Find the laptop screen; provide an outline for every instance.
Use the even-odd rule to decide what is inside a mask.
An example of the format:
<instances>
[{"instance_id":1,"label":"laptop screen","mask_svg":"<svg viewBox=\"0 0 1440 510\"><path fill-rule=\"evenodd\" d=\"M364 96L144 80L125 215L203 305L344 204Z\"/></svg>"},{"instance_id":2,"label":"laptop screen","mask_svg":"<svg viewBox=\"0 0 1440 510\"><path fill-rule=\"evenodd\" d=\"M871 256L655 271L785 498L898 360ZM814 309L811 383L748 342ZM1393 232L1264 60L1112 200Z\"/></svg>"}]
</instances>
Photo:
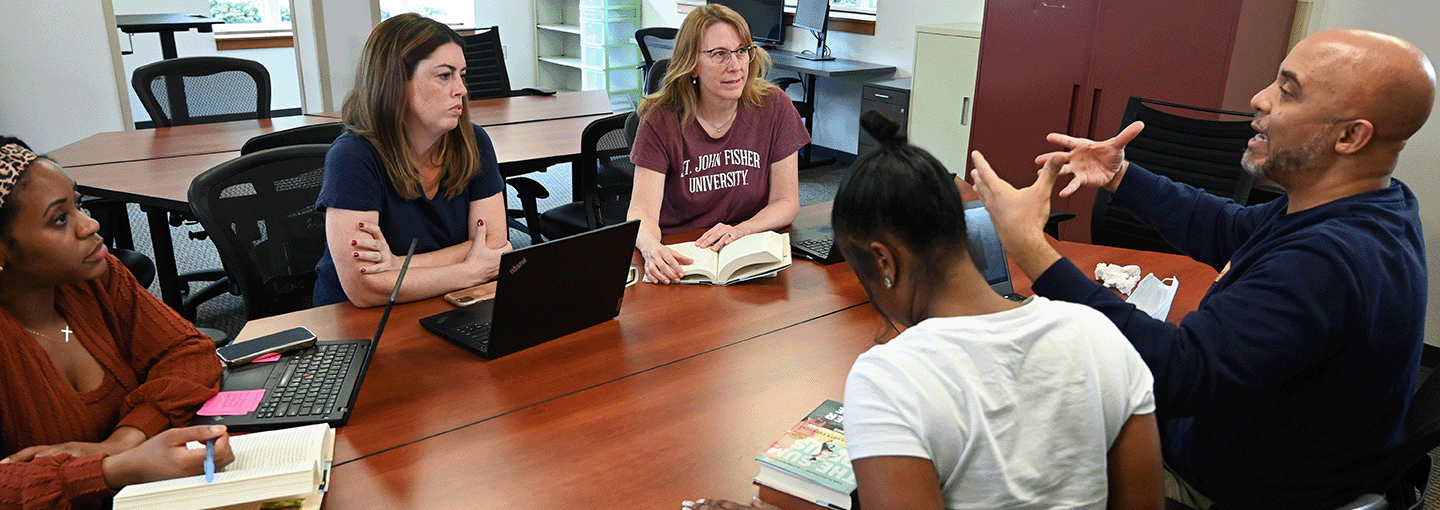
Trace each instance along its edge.
<instances>
[{"instance_id":1,"label":"laptop screen","mask_svg":"<svg viewBox=\"0 0 1440 510\"><path fill-rule=\"evenodd\" d=\"M971 253L977 268L990 285L1009 281L1008 267L1004 250L989 214L980 200L965 202L965 216Z\"/></svg>"}]
</instances>

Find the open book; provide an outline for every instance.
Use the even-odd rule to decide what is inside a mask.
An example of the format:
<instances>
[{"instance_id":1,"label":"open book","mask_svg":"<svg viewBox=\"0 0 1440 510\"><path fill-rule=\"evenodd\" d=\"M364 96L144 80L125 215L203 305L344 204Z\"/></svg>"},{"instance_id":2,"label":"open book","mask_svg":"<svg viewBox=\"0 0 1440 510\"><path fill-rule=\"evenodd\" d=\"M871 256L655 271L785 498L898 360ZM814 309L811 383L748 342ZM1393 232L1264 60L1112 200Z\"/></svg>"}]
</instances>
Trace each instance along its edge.
<instances>
[{"instance_id":1,"label":"open book","mask_svg":"<svg viewBox=\"0 0 1440 510\"><path fill-rule=\"evenodd\" d=\"M334 430L325 423L230 437L230 444L236 460L221 470L216 471L213 483L207 483L202 475L131 485L119 490L114 500L114 509L195 509L223 507L227 510L254 509L310 509L319 507L328 479L334 444ZM203 444L191 442L190 448L204 448Z\"/></svg>"},{"instance_id":2,"label":"open book","mask_svg":"<svg viewBox=\"0 0 1440 510\"><path fill-rule=\"evenodd\" d=\"M792 261L788 234L767 231L745 236L727 245L718 252L695 246L694 242L666 245L679 254L692 259L693 263L682 267L684 275L679 283L703 283L715 285L727 285L755 278L773 276L780 270L790 266Z\"/></svg>"}]
</instances>

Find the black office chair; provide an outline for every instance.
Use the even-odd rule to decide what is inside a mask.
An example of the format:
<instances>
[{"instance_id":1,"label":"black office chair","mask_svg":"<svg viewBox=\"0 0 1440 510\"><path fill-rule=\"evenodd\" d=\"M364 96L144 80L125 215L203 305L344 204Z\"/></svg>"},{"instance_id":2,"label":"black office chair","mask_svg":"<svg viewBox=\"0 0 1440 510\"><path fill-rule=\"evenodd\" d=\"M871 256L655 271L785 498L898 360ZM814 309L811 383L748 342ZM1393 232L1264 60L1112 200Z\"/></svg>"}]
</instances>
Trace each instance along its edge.
<instances>
[{"instance_id":1,"label":"black office chair","mask_svg":"<svg viewBox=\"0 0 1440 510\"><path fill-rule=\"evenodd\" d=\"M582 193L582 201L557 206L541 213L535 228L546 239L557 239L625 221L633 182L634 165L628 160L634 129L627 129L627 124L638 124L638 115L630 112L610 116L591 122L582 133L581 154L574 172L576 180L572 185Z\"/></svg>"},{"instance_id":2,"label":"black office chair","mask_svg":"<svg viewBox=\"0 0 1440 510\"><path fill-rule=\"evenodd\" d=\"M639 66L642 71L647 84L645 94L653 93L659 88L652 85L658 84L665 71L664 69L653 69L656 62L669 59L673 54L673 50L678 29L670 27L652 27L639 29L635 33L635 37L642 55L642 62ZM652 78L652 73L658 76Z\"/></svg>"},{"instance_id":3,"label":"black office chair","mask_svg":"<svg viewBox=\"0 0 1440 510\"><path fill-rule=\"evenodd\" d=\"M1430 452L1440 446L1440 380L1439 373L1432 373L1419 387L1411 398L1409 412L1404 420L1405 440L1369 471L1362 486L1367 492L1349 504L1342 506L1339 510L1381 510L1389 508L1415 510L1424 508L1433 466Z\"/></svg>"},{"instance_id":4,"label":"black office chair","mask_svg":"<svg viewBox=\"0 0 1440 510\"><path fill-rule=\"evenodd\" d=\"M269 72L260 62L230 57L204 56L169 59L147 64L136 69L132 77L132 84L141 102L157 127L166 127L250 119L266 119L271 117L271 84Z\"/></svg>"},{"instance_id":5,"label":"black office chair","mask_svg":"<svg viewBox=\"0 0 1440 510\"><path fill-rule=\"evenodd\" d=\"M464 52L467 68L464 76L470 100L531 95L553 95L555 91L536 88L527 88L512 90L508 73L504 59L504 53L498 26L493 26L487 29L478 30L473 35L463 36L464 43Z\"/></svg>"},{"instance_id":6,"label":"black office chair","mask_svg":"<svg viewBox=\"0 0 1440 510\"><path fill-rule=\"evenodd\" d=\"M240 150L242 156L263 150L279 147L310 144L330 144L344 132L344 124L340 122L304 126L263 134L250 139L243 144Z\"/></svg>"},{"instance_id":7,"label":"black office chair","mask_svg":"<svg viewBox=\"0 0 1440 510\"><path fill-rule=\"evenodd\" d=\"M314 268L326 249L324 215L314 208L323 180L323 166L329 144L307 144L263 150L221 164L197 176L190 185L188 196L191 208L207 231L212 232L221 259L235 291L244 299L247 319L256 319L310 307L315 277Z\"/></svg>"},{"instance_id":8,"label":"black office chair","mask_svg":"<svg viewBox=\"0 0 1440 510\"><path fill-rule=\"evenodd\" d=\"M1126 148L1126 158L1156 173L1205 190L1220 197L1230 198L1241 204L1257 203L1250 200L1254 179L1239 163L1248 141L1255 133L1249 124L1252 114L1183 105L1131 96L1122 123L1122 128L1137 120L1145 121L1145 128ZM1158 232L1123 209L1110 204L1111 193L1102 188L1098 192L1093 205L1092 228L1092 243L1150 251L1174 253L1180 252L1161 238ZM1217 120L1184 116L1155 109L1149 104L1194 112L1201 116L1240 118L1245 120Z\"/></svg>"},{"instance_id":9,"label":"black office chair","mask_svg":"<svg viewBox=\"0 0 1440 510\"><path fill-rule=\"evenodd\" d=\"M157 274L157 269L153 260L144 254L137 251L126 249L115 249L110 251L134 276L141 287L148 288L153 282ZM196 327L200 332L210 337L217 348L228 344L229 340L228 334L222 331L210 328Z\"/></svg>"},{"instance_id":10,"label":"black office chair","mask_svg":"<svg viewBox=\"0 0 1440 510\"><path fill-rule=\"evenodd\" d=\"M659 90L663 86L663 82L665 74L668 70L670 59L661 59L651 63L646 75L645 92L647 95Z\"/></svg>"}]
</instances>

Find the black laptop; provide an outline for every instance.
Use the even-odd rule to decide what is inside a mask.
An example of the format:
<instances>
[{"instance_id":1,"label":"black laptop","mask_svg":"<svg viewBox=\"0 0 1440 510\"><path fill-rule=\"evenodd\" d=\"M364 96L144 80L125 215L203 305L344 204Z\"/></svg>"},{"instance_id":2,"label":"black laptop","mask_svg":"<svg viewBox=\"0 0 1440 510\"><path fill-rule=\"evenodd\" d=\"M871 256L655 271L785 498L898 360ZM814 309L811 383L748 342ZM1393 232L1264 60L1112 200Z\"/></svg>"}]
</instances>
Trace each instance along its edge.
<instances>
[{"instance_id":1,"label":"black laptop","mask_svg":"<svg viewBox=\"0 0 1440 510\"><path fill-rule=\"evenodd\" d=\"M832 227L828 224L819 226L803 228L790 232L790 241L793 255L805 259L816 261L826 265L842 262L844 258L839 249L834 247L834 237Z\"/></svg>"},{"instance_id":2,"label":"black laptop","mask_svg":"<svg viewBox=\"0 0 1440 510\"><path fill-rule=\"evenodd\" d=\"M494 298L421 319L420 323L424 328L485 358L492 359L519 351L614 318L619 313L639 226L638 219L519 249L502 255Z\"/></svg>"},{"instance_id":3,"label":"black laptop","mask_svg":"<svg viewBox=\"0 0 1440 510\"><path fill-rule=\"evenodd\" d=\"M1015 301L1022 301L1026 298L1014 293L1009 267L1004 250L995 227L981 200L973 200L964 203L967 233L973 259L982 276L998 294Z\"/></svg>"},{"instance_id":4,"label":"black laptop","mask_svg":"<svg viewBox=\"0 0 1440 510\"><path fill-rule=\"evenodd\" d=\"M266 430L322 423L337 427L345 425L348 421L356 398L394 304L417 243L413 239L373 337L368 340L318 341L312 347L286 353L276 362L247 364L226 368L221 383L221 391L233 391L265 389L265 394L257 409L244 415L224 416L195 416L191 425L226 425L231 432Z\"/></svg>"}]
</instances>

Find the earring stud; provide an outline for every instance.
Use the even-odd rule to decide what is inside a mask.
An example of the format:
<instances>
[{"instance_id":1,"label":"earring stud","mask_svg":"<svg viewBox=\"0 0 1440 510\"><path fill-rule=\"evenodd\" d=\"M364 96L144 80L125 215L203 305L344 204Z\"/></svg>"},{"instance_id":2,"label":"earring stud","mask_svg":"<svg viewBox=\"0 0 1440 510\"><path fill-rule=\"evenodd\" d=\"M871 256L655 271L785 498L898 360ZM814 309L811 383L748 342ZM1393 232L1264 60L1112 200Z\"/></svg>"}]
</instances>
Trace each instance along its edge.
<instances>
[{"instance_id":1,"label":"earring stud","mask_svg":"<svg viewBox=\"0 0 1440 510\"><path fill-rule=\"evenodd\" d=\"M884 277L883 282L886 288L889 289L893 288L894 284L893 285L893 280L889 277Z\"/></svg>"}]
</instances>

